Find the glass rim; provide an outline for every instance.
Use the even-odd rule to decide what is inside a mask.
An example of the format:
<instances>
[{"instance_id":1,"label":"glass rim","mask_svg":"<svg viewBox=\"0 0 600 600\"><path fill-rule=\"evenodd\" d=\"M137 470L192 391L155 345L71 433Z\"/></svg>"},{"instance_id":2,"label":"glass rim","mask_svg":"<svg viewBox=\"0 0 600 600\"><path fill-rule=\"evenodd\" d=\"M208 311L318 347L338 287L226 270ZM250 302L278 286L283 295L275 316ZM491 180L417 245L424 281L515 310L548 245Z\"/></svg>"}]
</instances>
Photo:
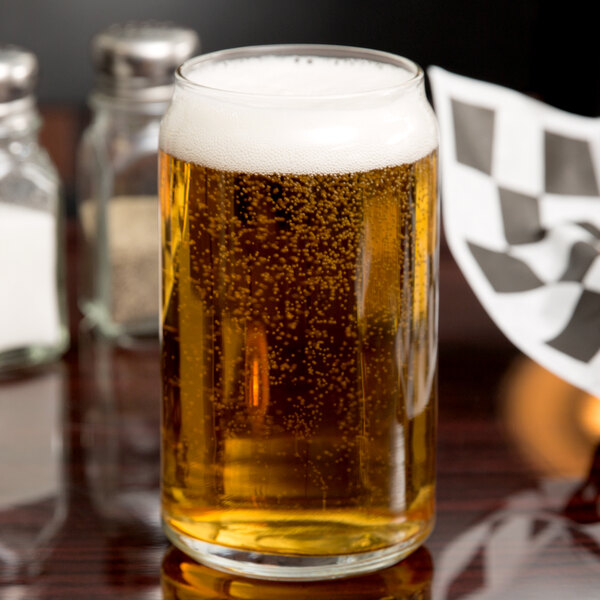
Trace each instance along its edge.
<instances>
[{"instance_id":1,"label":"glass rim","mask_svg":"<svg viewBox=\"0 0 600 600\"><path fill-rule=\"evenodd\" d=\"M405 90L418 86L424 80L424 70L415 62L402 56L389 52L353 46L321 44L276 44L272 45L258 45L224 49L192 57L179 66L175 72L175 85L202 92L229 95L240 98L265 98L287 100L327 100L373 96ZM281 94L260 92L251 92L222 87L213 87L191 80L186 73L197 64L219 62L233 59L250 58L264 56L295 56L293 55L332 58L352 58L393 65L408 72L411 76L403 81L380 87L352 92L334 93Z\"/></svg>"}]
</instances>

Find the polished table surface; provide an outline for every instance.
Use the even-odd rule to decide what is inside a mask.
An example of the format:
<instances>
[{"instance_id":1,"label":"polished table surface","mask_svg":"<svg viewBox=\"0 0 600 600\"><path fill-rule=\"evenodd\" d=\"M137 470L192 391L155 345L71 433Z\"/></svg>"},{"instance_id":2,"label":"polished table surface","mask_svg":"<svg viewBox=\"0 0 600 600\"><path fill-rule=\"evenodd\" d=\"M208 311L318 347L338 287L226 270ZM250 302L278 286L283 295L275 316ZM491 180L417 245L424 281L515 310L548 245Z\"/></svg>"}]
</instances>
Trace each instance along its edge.
<instances>
[{"instance_id":1,"label":"polished table surface","mask_svg":"<svg viewBox=\"0 0 600 600\"><path fill-rule=\"evenodd\" d=\"M455 599L600 598L600 454L594 455L600 435L600 402L566 384L523 357L500 336L479 307L448 253L441 253L441 339L440 344L437 524L425 546L399 564L374 574L345 580L301 584L254 581L226 575L199 565L168 546L159 523L159 401L158 341L152 340L127 349L93 337L74 309L71 316L72 345L64 360L46 367L5 375L0 381L0 600L75 599L260 599L299 598L380 600L424 598Z\"/></svg>"},{"instance_id":2,"label":"polished table surface","mask_svg":"<svg viewBox=\"0 0 600 600\"><path fill-rule=\"evenodd\" d=\"M374 574L345 580L299 584L255 581L226 575L197 564L169 546L161 530L159 510L159 418L160 386L158 341L154 340L128 348L113 345L92 336L75 308L77 242L72 222L68 228L71 349L60 362L36 369L0 376L0 600L201 599L288 600L377 600L414 599L459 600L600 599L600 401L572 387L525 358L505 340L480 307L443 244L441 258L437 523L425 546L397 565ZM46 126L42 133L69 192L73 185L75 145L85 119L79 111L52 106L45 110Z\"/></svg>"}]
</instances>

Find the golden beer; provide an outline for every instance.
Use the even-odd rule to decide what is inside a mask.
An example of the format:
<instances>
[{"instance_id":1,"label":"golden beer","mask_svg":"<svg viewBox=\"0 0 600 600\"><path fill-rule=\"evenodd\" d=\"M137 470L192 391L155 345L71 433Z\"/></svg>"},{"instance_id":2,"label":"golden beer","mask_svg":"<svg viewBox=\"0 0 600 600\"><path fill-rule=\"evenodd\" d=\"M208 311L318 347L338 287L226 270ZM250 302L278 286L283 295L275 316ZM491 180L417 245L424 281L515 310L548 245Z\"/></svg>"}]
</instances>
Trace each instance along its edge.
<instances>
[{"instance_id":1,"label":"golden beer","mask_svg":"<svg viewBox=\"0 0 600 600\"><path fill-rule=\"evenodd\" d=\"M254 106L244 115L234 99L200 101L193 90L184 89L162 124L160 166L162 244L162 336L163 410L162 498L164 524L169 537L185 551L214 566L261 577L303 579L334 576L384 566L417 547L430 531L433 520L437 290L437 203L436 144L422 143L410 161L375 166L355 160L327 165L326 152L316 166L309 165L310 154L284 138L305 129L314 109L294 106L281 123L269 112L270 131L282 136L290 154L273 153L271 158L250 145L238 154L255 158L252 171L238 157L230 141L224 152L208 143L206 151L185 151L205 143L183 126L182 115L221 118L223 110L265 121L261 107ZM271 134L261 126L258 136L272 144ZM233 135L224 122L222 136ZM294 64L286 54L286 69ZM326 134L335 141L336 129ZM226 157L222 165L213 156Z\"/></svg>"}]
</instances>

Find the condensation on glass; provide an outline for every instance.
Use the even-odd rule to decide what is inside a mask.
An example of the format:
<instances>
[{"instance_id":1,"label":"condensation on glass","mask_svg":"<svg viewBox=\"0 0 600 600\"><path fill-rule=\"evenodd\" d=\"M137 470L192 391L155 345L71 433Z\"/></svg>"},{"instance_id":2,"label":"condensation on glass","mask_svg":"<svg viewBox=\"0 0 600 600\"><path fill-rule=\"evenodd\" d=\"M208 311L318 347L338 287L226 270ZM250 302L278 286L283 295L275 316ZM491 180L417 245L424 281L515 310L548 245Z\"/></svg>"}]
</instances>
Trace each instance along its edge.
<instances>
[{"instance_id":1,"label":"condensation on glass","mask_svg":"<svg viewBox=\"0 0 600 600\"><path fill-rule=\"evenodd\" d=\"M326 46L277 46L226 51L190 60L179 69L173 100L160 128L160 166L162 255L162 512L166 533L177 547L210 566L259 578L297 580L332 578L374 570L390 564L416 549L430 533L434 519L436 390L438 206L437 187L437 125L425 97L422 70L410 61L381 52Z\"/></svg>"},{"instance_id":2,"label":"condensation on glass","mask_svg":"<svg viewBox=\"0 0 600 600\"><path fill-rule=\"evenodd\" d=\"M27 585L22 594L17 591L22 583L32 584L43 570L67 517L68 507L66 456L65 408L68 384L68 373L64 363L57 361L41 368L16 371L0 378L0 455L2 459L2 482L0 489L0 585L4 597L25 598L38 598L32 591L38 587Z\"/></svg>"}]
</instances>

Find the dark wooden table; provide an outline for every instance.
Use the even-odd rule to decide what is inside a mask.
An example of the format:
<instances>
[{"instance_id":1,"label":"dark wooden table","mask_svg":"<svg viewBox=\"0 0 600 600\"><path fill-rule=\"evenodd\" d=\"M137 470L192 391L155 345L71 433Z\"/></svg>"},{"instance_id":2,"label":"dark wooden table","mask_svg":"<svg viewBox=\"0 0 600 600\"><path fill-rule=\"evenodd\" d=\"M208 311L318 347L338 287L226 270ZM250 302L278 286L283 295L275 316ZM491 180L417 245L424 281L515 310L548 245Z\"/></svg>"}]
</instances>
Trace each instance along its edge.
<instances>
[{"instance_id":1,"label":"dark wooden table","mask_svg":"<svg viewBox=\"0 0 600 600\"><path fill-rule=\"evenodd\" d=\"M133 349L119 348L96 339L81 325L75 305L73 272L77 249L71 226L69 275L72 346L61 362L0 379L0 600L201 599L288 600L381 600L433 598L439 600L600 599L600 456L595 452L600 438L600 401L568 385L523 357L503 338L479 306L445 247L441 259L441 284L437 525L425 546L404 561L379 573L342 581L302 584L259 582L225 575L196 564L168 546L159 525L159 400L158 343L154 341ZM84 120L78 112L56 107L46 110L45 138L69 190L72 186L74 146Z\"/></svg>"},{"instance_id":2,"label":"dark wooden table","mask_svg":"<svg viewBox=\"0 0 600 600\"><path fill-rule=\"evenodd\" d=\"M158 345L155 340L134 349L120 348L93 338L79 322L76 310L72 311L72 348L60 363L0 379L0 600L77 599L269 599L297 598L381 600L423 598L600 599L600 458L591 469L600 431L600 402L571 387L524 358L502 339L476 302L449 255L443 251L441 273L442 292L439 397L438 523L426 546L398 565L368 576L341 581L304 584L262 583L228 576L198 565L167 545L159 525L159 400Z\"/></svg>"}]
</instances>

